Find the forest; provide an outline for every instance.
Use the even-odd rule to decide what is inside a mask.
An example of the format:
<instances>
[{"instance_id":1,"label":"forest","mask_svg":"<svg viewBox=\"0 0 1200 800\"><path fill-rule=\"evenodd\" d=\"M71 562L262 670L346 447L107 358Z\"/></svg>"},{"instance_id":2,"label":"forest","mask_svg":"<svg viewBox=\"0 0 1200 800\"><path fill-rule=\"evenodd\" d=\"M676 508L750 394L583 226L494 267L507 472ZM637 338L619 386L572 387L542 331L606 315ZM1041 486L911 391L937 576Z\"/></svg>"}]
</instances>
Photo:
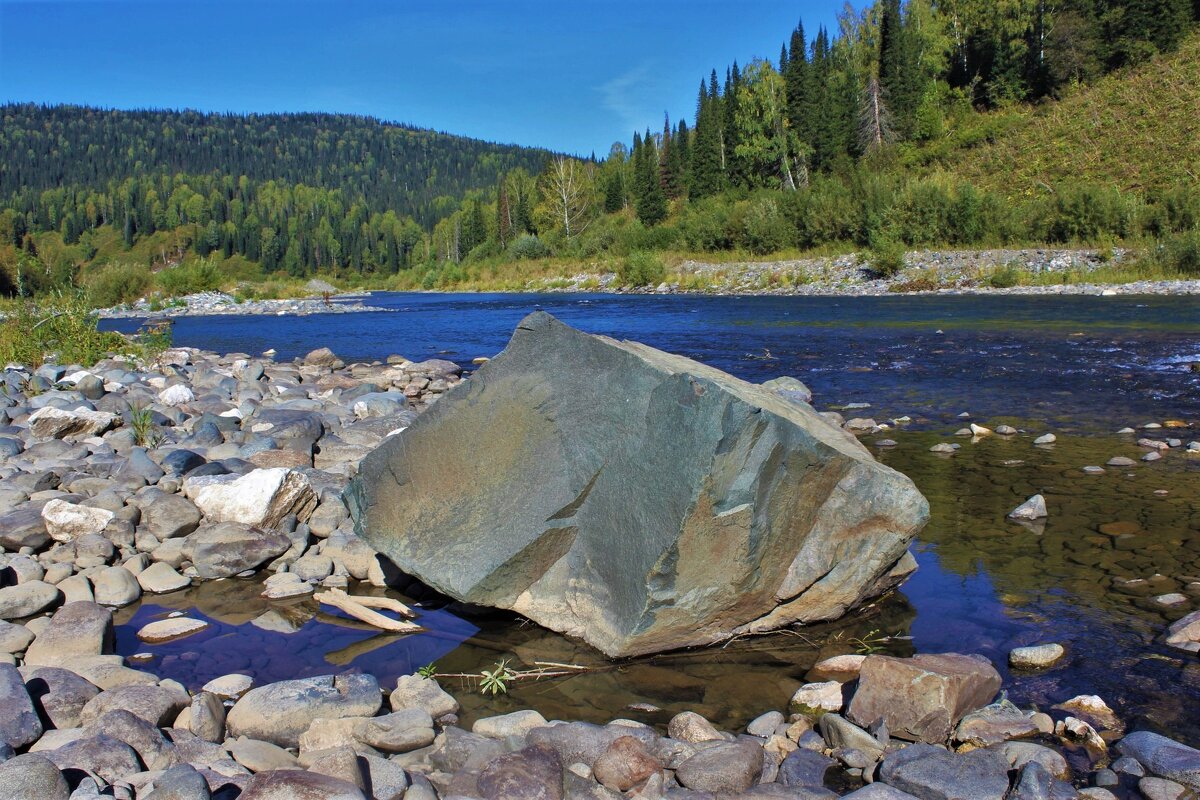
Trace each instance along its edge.
<instances>
[{"instance_id":1,"label":"forest","mask_svg":"<svg viewBox=\"0 0 1200 800\"><path fill-rule=\"evenodd\" d=\"M1092 105L1102 104L1131 76L1183 70L1177 85L1195 93L1199 4L1181 0L949 0L879 0L858 12L847 6L836 31L818 29L810 39L802 24L784 35L778 56L712 71L698 81L695 117L634 133L630 144L615 143L604 158L580 158L462 138L353 116L326 114L237 115L16 105L0 107L0 292L31 292L107 274L107 300L144 291L155 272L200 258L248 281L271 276L405 277L405 286L453 286L501 263L558 257L583 262L621 259L645 251L766 254L818 248L866 248L880 254L914 247L1056 242L1102 244L1134 239L1200 250L1195 138L1181 135L1174 174L1149 180L1109 174L1031 175L1024 185L975 171L963 164L1035 118L1040 109L1090 94ZM1053 142L1066 164L1081 144L1068 128ZM130 281L116 280L120 270L145 273Z\"/></svg>"}]
</instances>

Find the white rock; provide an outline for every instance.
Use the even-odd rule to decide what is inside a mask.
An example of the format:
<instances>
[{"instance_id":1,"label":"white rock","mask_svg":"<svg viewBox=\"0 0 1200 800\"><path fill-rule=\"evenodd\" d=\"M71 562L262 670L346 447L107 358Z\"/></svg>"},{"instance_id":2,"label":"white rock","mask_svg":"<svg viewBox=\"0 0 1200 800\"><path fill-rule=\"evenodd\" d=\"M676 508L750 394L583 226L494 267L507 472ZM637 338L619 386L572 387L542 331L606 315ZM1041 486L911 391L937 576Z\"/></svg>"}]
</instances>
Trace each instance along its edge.
<instances>
[{"instance_id":1,"label":"white rock","mask_svg":"<svg viewBox=\"0 0 1200 800\"><path fill-rule=\"evenodd\" d=\"M986 427L973 423L969 427L971 433L976 436L985 436L991 434L992 430Z\"/></svg>"},{"instance_id":2,"label":"white rock","mask_svg":"<svg viewBox=\"0 0 1200 800\"><path fill-rule=\"evenodd\" d=\"M194 503L209 520L216 522L233 522L262 527L276 527L288 514L295 513L299 521L305 521L316 506L317 499L308 478L302 472L281 467L256 470L234 479L207 482L192 497Z\"/></svg>"},{"instance_id":3,"label":"white rock","mask_svg":"<svg viewBox=\"0 0 1200 800\"><path fill-rule=\"evenodd\" d=\"M166 388L158 394L158 398L161 403L169 407L173 407L192 402L195 399L194 394L190 388L183 384L175 384Z\"/></svg>"},{"instance_id":4,"label":"white rock","mask_svg":"<svg viewBox=\"0 0 1200 800\"><path fill-rule=\"evenodd\" d=\"M792 704L814 709L821 709L826 711L835 712L841 710L844 702L842 692L842 684L836 681L805 684L798 689L791 699Z\"/></svg>"},{"instance_id":5,"label":"white rock","mask_svg":"<svg viewBox=\"0 0 1200 800\"><path fill-rule=\"evenodd\" d=\"M144 591L154 593L165 593L175 591L187 587L191 583L190 579L180 574L166 562L156 562L137 574L137 580Z\"/></svg>"},{"instance_id":6,"label":"white rock","mask_svg":"<svg viewBox=\"0 0 1200 800\"><path fill-rule=\"evenodd\" d=\"M1030 520L1044 518L1048 516L1047 509L1044 497L1040 494L1033 496L1008 514L1008 518Z\"/></svg>"},{"instance_id":7,"label":"white rock","mask_svg":"<svg viewBox=\"0 0 1200 800\"><path fill-rule=\"evenodd\" d=\"M223 417L241 419L243 418L243 414L239 408L233 408L226 411L220 413L219 416Z\"/></svg>"},{"instance_id":8,"label":"white rock","mask_svg":"<svg viewBox=\"0 0 1200 800\"><path fill-rule=\"evenodd\" d=\"M48 533L55 541L67 543L87 534L97 534L103 531L116 514L105 509L78 505L58 499L53 499L46 503L41 512Z\"/></svg>"},{"instance_id":9,"label":"white rock","mask_svg":"<svg viewBox=\"0 0 1200 800\"><path fill-rule=\"evenodd\" d=\"M1033 443L1036 445L1041 445L1056 443L1056 436L1050 432L1035 439Z\"/></svg>"},{"instance_id":10,"label":"white rock","mask_svg":"<svg viewBox=\"0 0 1200 800\"><path fill-rule=\"evenodd\" d=\"M149 643L159 643L184 637L198 632L208 627L208 623L202 620L186 617L178 617L152 622L142 627L137 634L138 638Z\"/></svg>"},{"instance_id":11,"label":"white rock","mask_svg":"<svg viewBox=\"0 0 1200 800\"><path fill-rule=\"evenodd\" d=\"M62 438L69 435L82 436L92 436L101 434L121 423L118 415L79 408L72 411L67 411L50 406L44 406L31 414L28 419L32 434L39 438Z\"/></svg>"}]
</instances>

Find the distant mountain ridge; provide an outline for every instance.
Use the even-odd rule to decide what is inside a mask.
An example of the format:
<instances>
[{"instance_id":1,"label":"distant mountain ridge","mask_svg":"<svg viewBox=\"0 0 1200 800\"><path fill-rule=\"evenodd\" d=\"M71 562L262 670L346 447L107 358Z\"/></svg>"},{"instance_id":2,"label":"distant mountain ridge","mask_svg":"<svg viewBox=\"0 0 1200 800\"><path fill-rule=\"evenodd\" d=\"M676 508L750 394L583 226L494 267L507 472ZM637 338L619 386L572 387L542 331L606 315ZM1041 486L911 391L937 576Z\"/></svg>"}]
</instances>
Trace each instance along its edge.
<instances>
[{"instance_id":1,"label":"distant mountain ridge","mask_svg":"<svg viewBox=\"0 0 1200 800\"><path fill-rule=\"evenodd\" d=\"M0 106L0 200L7 202L21 194L63 188L103 189L110 181L166 174L244 176L253 181L277 181L343 191L350 200L362 200L371 211L396 211L428 227L454 209L467 192L495 186L501 175L518 167L537 175L551 153L542 149L495 143L348 114L320 113L231 114L178 110L112 110L85 106L12 103Z\"/></svg>"}]
</instances>

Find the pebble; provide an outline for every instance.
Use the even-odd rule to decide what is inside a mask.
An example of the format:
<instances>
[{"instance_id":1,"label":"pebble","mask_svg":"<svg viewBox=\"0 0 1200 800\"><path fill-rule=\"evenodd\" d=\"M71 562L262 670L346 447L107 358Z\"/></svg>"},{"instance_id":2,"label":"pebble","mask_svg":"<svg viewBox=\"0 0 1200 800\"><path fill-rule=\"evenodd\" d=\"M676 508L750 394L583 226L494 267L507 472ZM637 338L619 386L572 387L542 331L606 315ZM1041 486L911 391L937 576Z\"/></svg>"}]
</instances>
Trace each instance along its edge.
<instances>
[{"instance_id":1,"label":"pebble","mask_svg":"<svg viewBox=\"0 0 1200 800\"><path fill-rule=\"evenodd\" d=\"M1021 520L1032 520L1046 518L1048 514L1044 497L1039 494L1031 497L1026 501L1011 511L1008 515L1009 518Z\"/></svg>"},{"instance_id":2,"label":"pebble","mask_svg":"<svg viewBox=\"0 0 1200 800\"><path fill-rule=\"evenodd\" d=\"M1054 444L1057 440L1056 434L1048 433L1036 438L1033 443L1036 445Z\"/></svg>"},{"instance_id":3,"label":"pebble","mask_svg":"<svg viewBox=\"0 0 1200 800\"><path fill-rule=\"evenodd\" d=\"M1054 643L1016 648L1009 652L1009 663L1012 667L1020 669L1044 669L1052 666L1063 658L1065 654L1065 650L1062 645Z\"/></svg>"}]
</instances>

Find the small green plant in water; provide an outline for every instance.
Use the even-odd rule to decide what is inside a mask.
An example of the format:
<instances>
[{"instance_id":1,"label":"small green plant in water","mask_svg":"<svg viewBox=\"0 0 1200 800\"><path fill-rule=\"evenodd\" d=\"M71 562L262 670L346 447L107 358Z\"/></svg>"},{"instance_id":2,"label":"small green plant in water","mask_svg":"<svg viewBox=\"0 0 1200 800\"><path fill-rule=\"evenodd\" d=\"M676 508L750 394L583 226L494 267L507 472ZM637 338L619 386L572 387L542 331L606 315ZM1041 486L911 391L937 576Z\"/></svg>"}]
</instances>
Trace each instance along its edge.
<instances>
[{"instance_id":1,"label":"small green plant in water","mask_svg":"<svg viewBox=\"0 0 1200 800\"><path fill-rule=\"evenodd\" d=\"M161 320L153 322L148 322L140 328L136 335L135 340L141 350L142 357L148 361L153 361L172 345L172 324L170 320Z\"/></svg>"},{"instance_id":2,"label":"small green plant in water","mask_svg":"<svg viewBox=\"0 0 1200 800\"><path fill-rule=\"evenodd\" d=\"M485 670L481 671L480 691L485 694L497 695L502 693L506 694L508 690L508 683L516 677L516 673L508 667L508 658L497 663L492 671Z\"/></svg>"},{"instance_id":3,"label":"small green plant in water","mask_svg":"<svg viewBox=\"0 0 1200 800\"><path fill-rule=\"evenodd\" d=\"M417 673L421 678L430 679L436 677L438 669L436 662L431 662L417 669Z\"/></svg>"},{"instance_id":4,"label":"small green plant in water","mask_svg":"<svg viewBox=\"0 0 1200 800\"><path fill-rule=\"evenodd\" d=\"M849 641L856 646L856 653L863 655L869 655L880 652L884 650L883 644L889 640L889 637L881 635L880 629L873 629L864 636L851 638Z\"/></svg>"}]
</instances>

